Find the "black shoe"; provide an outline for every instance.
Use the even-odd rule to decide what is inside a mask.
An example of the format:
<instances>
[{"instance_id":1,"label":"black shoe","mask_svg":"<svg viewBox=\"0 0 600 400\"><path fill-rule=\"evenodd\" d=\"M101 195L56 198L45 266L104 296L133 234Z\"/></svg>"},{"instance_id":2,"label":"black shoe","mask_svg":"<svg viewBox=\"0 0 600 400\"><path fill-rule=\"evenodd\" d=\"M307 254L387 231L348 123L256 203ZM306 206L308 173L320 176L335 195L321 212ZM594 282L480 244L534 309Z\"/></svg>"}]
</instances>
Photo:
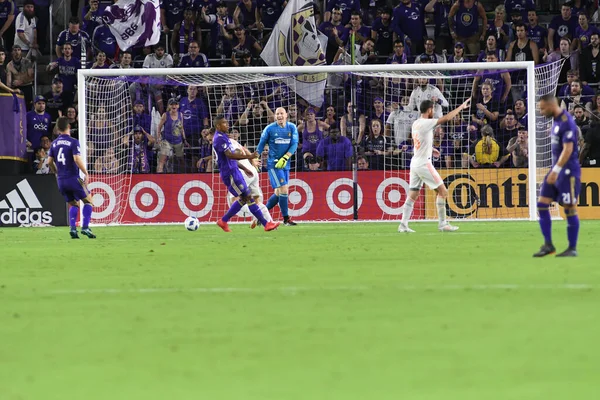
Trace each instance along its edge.
<instances>
[{"instance_id":1,"label":"black shoe","mask_svg":"<svg viewBox=\"0 0 600 400\"><path fill-rule=\"evenodd\" d=\"M89 228L85 228L81 230L81 233L91 239L95 239L96 237Z\"/></svg>"},{"instance_id":2,"label":"black shoe","mask_svg":"<svg viewBox=\"0 0 600 400\"><path fill-rule=\"evenodd\" d=\"M577 257L578 254L577 253L576 249L568 248L563 252L556 255L556 257Z\"/></svg>"},{"instance_id":3,"label":"black shoe","mask_svg":"<svg viewBox=\"0 0 600 400\"><path fill-rule=\"evenodd\" d=\"M553 254L557 251L556 250L554 246L550 244L544 244L537 253L534 254L533 257L543 257L548 255Z\"/></svg>"},{"instance_id":4,"label":"black shoe","mask_svg":"<svg viewBox=\"0 0 600 400\"><path fill-rule=\"evenodd\" d=\"M287 217L286 219L284 216L284 225L289 226L295 226L298 224L291 220L293 219Z\"/></svg>"},{"instance_id":5,"label":"black shoe","mask_svg":"<svg viewBox=\"0 0 600 400\"><path fill-rule=\"evenodd\" d=\"M80 238L76 229L74 229L70 231L70 235L72 239L78 239Z\"/></svg>"}]
</instances>

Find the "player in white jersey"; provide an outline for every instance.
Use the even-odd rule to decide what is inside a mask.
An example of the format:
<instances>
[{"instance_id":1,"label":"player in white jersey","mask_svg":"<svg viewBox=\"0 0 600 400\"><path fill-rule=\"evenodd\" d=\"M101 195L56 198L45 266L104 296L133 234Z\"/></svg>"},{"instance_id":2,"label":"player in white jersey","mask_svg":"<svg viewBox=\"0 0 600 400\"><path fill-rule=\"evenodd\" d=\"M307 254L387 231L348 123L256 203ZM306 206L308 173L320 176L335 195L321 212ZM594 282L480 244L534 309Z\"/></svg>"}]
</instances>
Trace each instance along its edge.
<instances>
[{"instance_id":1,"label":"player in white jersey","mask_svg":"<svg viewBox=\"0 0 600 400\"><path fill-rule=\"evenodd\" d=\"M237 160L238 164L251 195L259 207L265 218L269 222L273 221L269 211L263 203L263 193L260 187L259 176L257 168L258 168L258 164L253 164L259 162L259 159L251 160L243 159L245 160ZM248 155L252 153L230 136L229 139L234 148ZM249 215L251 214L246 204L241 211ZM237 199L230 193L228 193L230 204ZM257 225L257 219L253 219L251 226L253 230Z\"/></svg>"},{"instance_id":2,"label":"player in white jersey","mask_svg":"<svg viewBox=\"0 0 600 400\"><path fill-rule=\"evenodd\" d=\"M439 119L434 118L434 103L430 100L423 101L420 105L421 116L413 123L412 130L414 153L410 165L410 171L409 194L403 206L403 216L397 231L410 233L415 232L407 226L413 211L414 204L419 195L421 189L424 183L437 193L436 203L438 211L439 223L439 231L454 231L459 229L446 221L446 200L448 192L439 173L435 169L431 161L432 154L439 158L439 151L433 148L433 132L436 126L441 125L452 120L463 110L469 107L470 99L467 99L462 105Z\"/></svg>"}]
</instances>

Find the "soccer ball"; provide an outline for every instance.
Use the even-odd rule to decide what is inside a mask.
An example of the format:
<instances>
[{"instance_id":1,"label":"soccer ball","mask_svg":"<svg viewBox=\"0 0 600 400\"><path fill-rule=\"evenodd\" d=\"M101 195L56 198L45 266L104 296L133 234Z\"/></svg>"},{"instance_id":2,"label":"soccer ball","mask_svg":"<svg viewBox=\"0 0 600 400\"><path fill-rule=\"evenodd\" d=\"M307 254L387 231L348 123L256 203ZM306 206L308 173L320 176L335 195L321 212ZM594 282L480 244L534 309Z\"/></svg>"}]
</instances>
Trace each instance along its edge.
<instances>
[{"instance_id":1,"label":"soccer ball","mask_svg":"<svg viewBox=\"0 0 600 400\"><path fill-rule=\"evenodd\" d=\"M192 216L191 216L187 218L186 219L184 223L187 230L192 231L196 231L199 227L199 222L197 218Z\"/></svg>"}]
</instances>

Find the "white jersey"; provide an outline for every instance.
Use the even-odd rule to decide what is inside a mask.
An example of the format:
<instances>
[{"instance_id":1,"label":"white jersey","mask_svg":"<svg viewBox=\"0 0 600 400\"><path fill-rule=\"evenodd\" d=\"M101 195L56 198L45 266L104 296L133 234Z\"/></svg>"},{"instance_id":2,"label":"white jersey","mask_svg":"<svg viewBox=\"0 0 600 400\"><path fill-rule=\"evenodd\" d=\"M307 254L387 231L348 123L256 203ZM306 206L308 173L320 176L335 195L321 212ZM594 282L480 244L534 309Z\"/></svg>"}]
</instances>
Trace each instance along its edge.
<instances>
[{"instance_id":1,"label":"white jersey","mask_svg":"<svg viewBox=\"0 0 600 400\"><path fill-rule=\"evenodd\" d=\"M392 126L393 130L393 134L396 145L399 145L405 141L408 140L412 124L419 117L419 113L415 111L406 111L394 110L389 116L386 123Z\"/></svg>"},{"instance_id":2,"label":"white jersey","mask_svg":"<svg viewBox=\"0 0 600 400\"><path fill-rule=\"evenodd\" d=\"M414 150L414 154L411 160L410 168L421 166L431 162L433 143L433 131L438 123L438 119L435 118L431 119L419 118L412 124L412 134Z\"/></svg>"},{"instance_id":3,"label":"white jersey","mask_svg":"<svg viewBox=\"0 0 600 400\"><path fill-rule=\"evenodd\" d=\"M172 67L174 63L171 55L165 53L163 57L159 60L156 56L154 52L146 56L143 63L143 68L168 68Z\"/></svg>"},{"instance_id":4,"label":"white jersey","mask_svg":"<svg viewBox=\"0 0 600 400\"><path fill-rule=\"evenodd\" d=\"M437 97L441 104L437 103L434 103L434 118L441 118L443 114L442 111L442 106L448 108L449 104L439 89L435 86L428 84L424 90L421 86L417 86L413 91L410 96L409 104L406 108L407 111L419 110L421 103L426 100L432 100L433 97Z\"/></svg>"},{"instance_id":5,"label":"white jersey","mask_svg":"<svg viewBox=\"0 0 600 400\"><path fill-rule=\"evenodd\" d=\"M237 160L238 164L242 165L246 168L253 173L254 176L256 176L256 168L251 164L250 160L246 159L242 159L244 160ZM244 152L243 146L238 142L235 140L230 138L230 143L231 141L232 146L235 150L239 150L243 152ZM245 176L245 173L242 174Z\"/></svg>"}]
</instances>

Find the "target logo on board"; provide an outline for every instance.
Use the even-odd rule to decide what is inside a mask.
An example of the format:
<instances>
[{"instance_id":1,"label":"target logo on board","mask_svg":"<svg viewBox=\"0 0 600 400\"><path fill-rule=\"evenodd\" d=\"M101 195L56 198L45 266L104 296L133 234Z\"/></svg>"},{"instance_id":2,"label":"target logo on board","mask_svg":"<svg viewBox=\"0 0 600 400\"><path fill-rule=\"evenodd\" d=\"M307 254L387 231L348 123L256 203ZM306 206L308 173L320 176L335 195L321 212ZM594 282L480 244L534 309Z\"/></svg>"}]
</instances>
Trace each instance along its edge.
<instances>
[{"instance_id":1,"label":"target logo on board","mask_svg":"<svg viewBox=\"0 0 600 400\"><path fill-rule=\"evenodd\" d=\"M115 193L111 186L103 182L96 181L89 183L87 187L91 194L94 207L93 210L93 219L98 220L106 218L112 214L116 208L117 202L116 194Z\"/></svg>"},{"instance_id":2,"label":"target logo on board","mask_svg":"<svg viewBox=\"0 0 600 400\"><path fill-rule=\"evenodd\" d=\"M290 179L289 182L288 200L290 205L289 211L289 215L293 217L299 217L307 213L312 206L314 197L313 192L309 184L300 179Z\"/></svg>"},{"instance_id":3,"label":"target logo on board","mask_svg":"<svg viewBox=\"0 0 600 400\"><path fill-rule=\"evenodd\" d=\"M398 215L402 214L402 206L409 193L409 184L403 179L395 177L385 179L381 182L376 191L376 201L381 210L387 214L392 215Z\"/></svg>"},{"instance_id":4,"label":"target logo on board","mask_svg":"<svg viewBox=\"0 0 600 400\"><path fill-rule=\"evenodd\" d=\"M129 196L129 205L134 214L143 219L150 219L155 217L160 214L165 204L165 196L163 191L160 186L153 182L149 181L143 181L136 184L132 189Z\"/></svg>"},{"instance_id":5,"label":"target logo on board","mask_svg":"<svg viewBox=\"0 0 600 400\"><path fill-rule=\"evenodd\" d=\"M342 216L347 216L352 215L354 211L352 197L353 187L353 183L352 179L346 178L339 178L332 182L327 189L326 198L328 207L336 214ZM362 189L358 185L358 208L362 206L363 196Z\"/></svg>"},{"instance_id":6,"label":"target logo on board","mask_svg":"<svg viewBox=\"0 0 600 400\"><path fill-rule=\"evenodd\" d=\"M179 191L177 200L180 209L185 215L200 218L208 214L213 209L214 200L213 191L209 185L199 180L193 180L184 184Z\"/></svg>"}]
</instances>

